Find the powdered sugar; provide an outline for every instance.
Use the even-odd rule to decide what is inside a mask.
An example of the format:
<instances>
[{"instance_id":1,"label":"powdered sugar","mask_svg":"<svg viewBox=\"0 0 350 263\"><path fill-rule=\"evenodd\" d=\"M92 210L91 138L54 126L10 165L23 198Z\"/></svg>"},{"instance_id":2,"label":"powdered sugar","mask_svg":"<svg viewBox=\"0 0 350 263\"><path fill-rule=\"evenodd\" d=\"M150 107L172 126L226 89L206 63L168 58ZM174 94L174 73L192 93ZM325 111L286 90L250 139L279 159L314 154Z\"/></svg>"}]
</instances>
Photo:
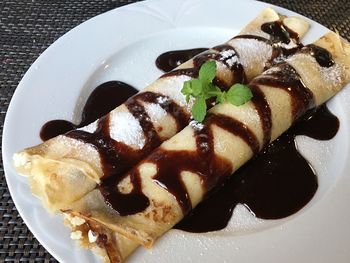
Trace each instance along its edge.
<instances>
[{"instance_id":1,"label":"powdered sugar","mask_svg":"<svg viewBox=\"0 0 350 263\"><path fill-rule=\"evenodd\" d=\"M143 131L138 120L129 112L112 112L110 118L110 134L111 138L119 142L121 142L131 146L137 147L138 149L142 149L145 144L145 139Z\"/></svg>"},{"instance_id":2,"label":"powdered sugar","mask_svg":"<svg viewBox=\"0 0 350 263\"><path fill-rule=\"evenodd\" d=\"M309 54L300 53L294 55L287 59L287 63L288 61L292 62L294 60L302 60L300 59L309 60L313 60L313 62L318 68L321 75L322 80L329 85L334 85L332 86L338 85L342 82L343 68L342 66L336 63L333 66L329 67L321 67L318 63L314 57Z\"/></svg>"},{"instance_id":3,"label":"powdered sugar","mask_svg":"<svg viewBox=\"0 0 350 263\"><path fill-rule=\"evenodd\" d=\"M264 67L265 63L271 58L272 54L272 47L264 42L255 39L241 38L229 40L229 44L233 46L237 52L239 56L240 62L245 69L251 69L257 67Z\"/></svg>"},{"instance_id":4,"label":"powdered sugar","mask_svg":"<svg viewBox=\"0 0 350 263\"><path fill-rule=\"evenodd\" d=\"M322 78L328 82L336 85L342 82L343 68L338 64L334 64L333 66L326 68L328 67L321 67L320 70Z\"/></svg>"},{"instance_id":5,"label":"powdered sugar","mask_svg":"<svg viewBox=\"0 0 350 263\"><path fill-rule=\"evenodd\" d=\"M238 62L238 58L234 50L232 49L228 49L230 50L224 50L220 52L220 61L222 61L228 65L230 67L231 67Z\"/></svg>"},{"instance_id":6,"label":"powdered sugar","mask_svg":"<svg viewBox=\"0 0 350 263\"><path fill-rule=\"evenodd\" d=\"M96 121L86 126L79 129L77 130L86 131L84 132L94 133L96 131L97 127L97 119Z\"/></svg>"},{"instance_id":7,"label":"powdered sugar","mask_svg":"<svg viewBox=\"0 0 350 263\"><path fill-rule=\"evenodd\" d=\"M187 102L186 102L185 97L181 92L182 87L183 89L183 83L191 79L191 77L184 75L180 75L178 76L171 76L163 78L161 82L159 82L160 84L155 91L160 93L168 97L173 100L181 106L183 107L188 106ZM163 88L166 87L168 88Z\"/></svg>"},{"instance_id":8,"label":"powdered sugar","mask_svg":"<svg viewBox=\"0 0 350 263\"><path fill-rule=\"evenodd\" d=\"M224 50L220 52L220 54L222 58L219 60L224 60L233 56L234 54L235 56L235 54L234 50L230 49L228 50Z\"/></svg>"},{"instance_id":9,"label":"powdered sugar","mask_svg":"<svg viewBox=\"0 0 350 263\"><path fill-rule=\"evenodd\" d=\"M226 60L226 63L231 67L238 62L238 60L237 56L234 56L230 58L231 59Z\"/></svg>"},{"instance_id":10,"label":"powdered sugar","mask_svg":"<svg viewBox=\"0 0 350 263\"><path fill-rule=\"evenodd\" d=\"M163 96L159 96L158 98L157 96L157 100L156 98L157 103L162 104L164 104L168 102L169 100L167 97Z\"/></svg>"},{"instance_id":11,"label":"powdered sugar","mask_svg":"<svg viewBox=\"0 0 350 263\"><path fill-rule=\"evenodd\" d=\"M151 103L153 104L147 104L144 106L150 118L153 123L156 123L165 116L167 115L167 113L159 104L155 104ZM166 100L161 104L163 104L168 100ZM159 97L159 99L162 98L166 98L164 97Z\"/></svg>"},{"instance_id":12,"label":"powdered sugar","mask_svg":"<svg viewBox=\"0 0 350 263\"><path fill-rule=\"evenodd\" d=\"M297 45L294 41L290 40L291 41L287 44L280 42L282 43L279 43L280 46L285 49L289 49L296 48L297 46Z\"/></svg>"},{"instance_id":13,"label":"powdered sugar","mask_svg":"<svg viewBox=\"0 0 350 263\"><path fill-rule=\"evenodd\" d=\"M199 131L203 129L204 128L204 124L201 123L197 121L193 120L188 124L196 131Z\"/></svg>"}]
</instances>

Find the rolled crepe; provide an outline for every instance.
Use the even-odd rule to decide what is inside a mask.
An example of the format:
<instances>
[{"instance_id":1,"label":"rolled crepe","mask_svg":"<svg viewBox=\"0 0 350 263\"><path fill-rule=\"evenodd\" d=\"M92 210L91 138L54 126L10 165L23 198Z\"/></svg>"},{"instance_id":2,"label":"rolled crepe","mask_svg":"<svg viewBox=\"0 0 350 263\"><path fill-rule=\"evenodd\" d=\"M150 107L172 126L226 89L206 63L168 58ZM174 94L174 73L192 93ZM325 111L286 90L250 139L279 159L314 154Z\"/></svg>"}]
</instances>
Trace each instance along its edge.
<instances>
[{"instance_id":1,"label":"rolled crepe","mask_svg":"<svg viewBox=\"0 0 350 263\"><path fill-rule=\"evenodd\" d=\"M320 105L329 99L350 81L350 44L331 31L312 45L306 46L283 62L279 63L251 81L249 85L254 95L252 100L240 107L227 103L216 105L210 111L203 124L194 122L164 143L125 175L94 190L70 206L66 213L95 223L148 248L152 246L156 239L174 226L194 207L201 201L207 192L234 172L267 144L274 140L284 132L305 112Z\"/></svg>"},{"instance_id":2,"label":"rolled crepe","mask_svg":"<svg viewBox=\"0 0 350 263\"><path fill-rule=\"evenodd\" d=\"M283 17L268 7L244 28L239 35L224 44L213 48L183 64L171 72L164 75L153 83L105 116L91 124L82 128L54 138L34 147L26 149L14 155L14 165L19 173L28 176L32 192L41 199L46 207L53 212L62 209L95 188L99 184L108 177L123 174L162 143L184 128L190 122L190 109L193 102L187 103L181 91L184 82L198 75L199 68L206 60L215 60L217 64L216 84L224 89L237 82L247 82L260 73L276 61L282 59L298 48L298 41L308 29L308 24L300 18Z\"/></svg>"}]
</instances>

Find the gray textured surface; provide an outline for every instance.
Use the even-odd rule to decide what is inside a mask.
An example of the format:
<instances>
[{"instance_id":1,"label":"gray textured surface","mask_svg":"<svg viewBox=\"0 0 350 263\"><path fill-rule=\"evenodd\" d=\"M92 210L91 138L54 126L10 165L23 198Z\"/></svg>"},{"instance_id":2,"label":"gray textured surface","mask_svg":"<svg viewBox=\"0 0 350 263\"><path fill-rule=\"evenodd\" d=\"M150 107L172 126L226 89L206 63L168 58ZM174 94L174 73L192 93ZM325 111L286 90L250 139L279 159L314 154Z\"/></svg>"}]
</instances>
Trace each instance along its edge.
<instances>
[{"instance_id":1,"label":"gray textured surface","mask_svg":"<svg viewBox=\"0 0 350 263\"><path fill-rule=\"evenodd\" d=\"M135 1L126 0L110 1L105 0L85 1L48 1L44 0L38 1L34 0L30 1L0 0L0 111L1 137L5 114L12 95L24 73L40 54L59 37L72 28L94 16L109 10ZM8 191L1 161L0 166L0 262L57 262L39 243L24 224L15 207ZM299 1L270 0L266 1L289 9L304 15L332 29L336 28L342 36L350 40L350 1L346 0L305 0Z\"/></svg>"}]
</instances>

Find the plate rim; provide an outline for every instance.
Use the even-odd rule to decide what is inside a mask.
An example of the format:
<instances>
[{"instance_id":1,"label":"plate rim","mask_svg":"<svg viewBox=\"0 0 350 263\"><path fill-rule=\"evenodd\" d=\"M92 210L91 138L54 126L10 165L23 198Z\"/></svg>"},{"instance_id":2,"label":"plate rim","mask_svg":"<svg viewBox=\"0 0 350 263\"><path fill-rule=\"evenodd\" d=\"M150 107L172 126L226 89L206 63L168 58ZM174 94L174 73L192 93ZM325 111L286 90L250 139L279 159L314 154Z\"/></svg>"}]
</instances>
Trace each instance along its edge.
<instances>
[{"instance_id":1,"label":"plate rim","mask_svg":"<svg viewBox=\"0 0 350 263\"><path fill-rule=\"evenodd\" d=\"M132 11L132 6L140 6L150 4L156 4L165 1L159 0L145 0L147 1L133 3L120 7L113 9L93 17L87 20L73 28L68 31L56 40L42 53L37 58L26 72L19 83L12 97L7 110L4 122L3 130L2 147L2 156L3 160L4 172L9 191L16 208L26 225L43 247L53 256L58 260L61 261L60 257L54 250L51 246L46 245L45 239L40 236L34 228L28 219L28 216L24 213L22 208L14 194L14 188L13 183L11 179L9 179L10 169L11 164L8 162L10 158L6 157L5 154L7 149L6 144L7 125L9 112L11 113L12 109L13 102L16 98L20 96L21 90L25 88L26 76L32 74L33 69L40 61L41 57L46 55L47 52L51 52L55 47L59 43L69 36L73 36L74 32L78 30L83 24L86 25L93 22L110 13L115 12L119 12L115 10L125 10ZM282 11L286 13L290 13L304 18L323 29L328 29L317 22L295 12L282 7L252 0L249 0L250 3L254 2L261 7L272 7L279 11ZM240 4L242 3L245 4L243 0L236 2ZM167 2L171 2L170 0Z\"/></svg>"}]
</instances>

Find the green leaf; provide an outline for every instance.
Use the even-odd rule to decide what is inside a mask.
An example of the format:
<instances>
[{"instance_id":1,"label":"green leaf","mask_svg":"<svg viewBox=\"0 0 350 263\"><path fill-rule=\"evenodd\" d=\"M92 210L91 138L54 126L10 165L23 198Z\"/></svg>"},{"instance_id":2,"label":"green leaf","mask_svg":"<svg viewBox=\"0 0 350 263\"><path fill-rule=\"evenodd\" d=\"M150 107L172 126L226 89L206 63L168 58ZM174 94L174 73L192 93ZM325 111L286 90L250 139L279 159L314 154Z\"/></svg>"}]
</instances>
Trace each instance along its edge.
<instances>
[{"instance_id":1,"label":"green leaf","mask_svg":"<svg viewBox=\"0 0 350 263\"><path fill-rule=\"evenodd\" d=\"M192 92L191 81L185 81L183 87L181 91L184 95L188 95L192 94Z\"/></svg>"},{"instance_id":2,"label":"green leaf","mask_svg":"<svg viewBox=\"0 0 350 263\"><path fill-rule=\"evenodd\" d=\"M204 98L200 97L201 98L197 98L192 108L192 115L195 121L202 122L204 119L206 114L207 108L206 102Z\"/></svg>"},{"instance_id":3,"label":"green leaf","mask_svg":"<svg viewBox=\"0 0 350 263\"><path fill-rule=\"evenodd\" d=\"M195 97L199 96L202 92L202 82L198 79L194 79L191 81L192 93L194 97Z\"/></svg>"},{"instance_id":4,"label":"green leaf","mask_svg":"<svg viewBox=\"0 0 350 263\"><path fill-rule=\"evenodd\" d=\"M227 92L223 91L212 83L213 79L215 78L216 72L216 61L207 61L201 66L199 70L199 77L185 82L181 91L185 96L187 103L193 97L195 101L192 107L192 115L195 120L201 122L203 121L206 115L207 107L206 103L208 99L215 99L217 103L222 103L227 101L234 105L238 106L244 104L253 97L252 93L249 88L249 87L242 84L236 84L231 87ZM210 100L211 103L214 100Z\"/></svg>"},{"instance_id":5,"label":"green leaf","mask_svg":"<svg viewBox=\"0 0 350 263\"><path fill-rule=\"evenodd\" d=\"M222 92L220 88L211 83L209 83L208 91L207 92L210 96L211 97L220 95Z\"/></svg>"},{"instance_id":6,"label":"green leaf","mask_svg":"<svg viewBox=\"0 0 350 263\"><path fill-rule=\"evenodd\" d=\"M201 80L203 82L208 83L212 81L215 77L216 73L216 62L214 61L208 61L203 64L202 65L199 71L199 80Z\"/></svg>"},{"instance_id":7,"label":"green leaf","mask_svg":"<svg viewBox=\"0 0 350 263\"><path fill-rule=\"evenodd\" d=\"M225 102L226 92L221 92L221 93L217 95L216 99L216 103L224 103Z\"/></svg>"},{"instance_id":8,"label":"green leaf","mask_svg":"<svg viewBox=\"0 0 350 263\"><path fill-rule=\"evenodd\" d=\"M236 84L232 86L226 94L226 97L227 101L236 106L239 106L244 104L248 101L254 96L248 86L241 84Z\"/></svg>"}]
</instances>

